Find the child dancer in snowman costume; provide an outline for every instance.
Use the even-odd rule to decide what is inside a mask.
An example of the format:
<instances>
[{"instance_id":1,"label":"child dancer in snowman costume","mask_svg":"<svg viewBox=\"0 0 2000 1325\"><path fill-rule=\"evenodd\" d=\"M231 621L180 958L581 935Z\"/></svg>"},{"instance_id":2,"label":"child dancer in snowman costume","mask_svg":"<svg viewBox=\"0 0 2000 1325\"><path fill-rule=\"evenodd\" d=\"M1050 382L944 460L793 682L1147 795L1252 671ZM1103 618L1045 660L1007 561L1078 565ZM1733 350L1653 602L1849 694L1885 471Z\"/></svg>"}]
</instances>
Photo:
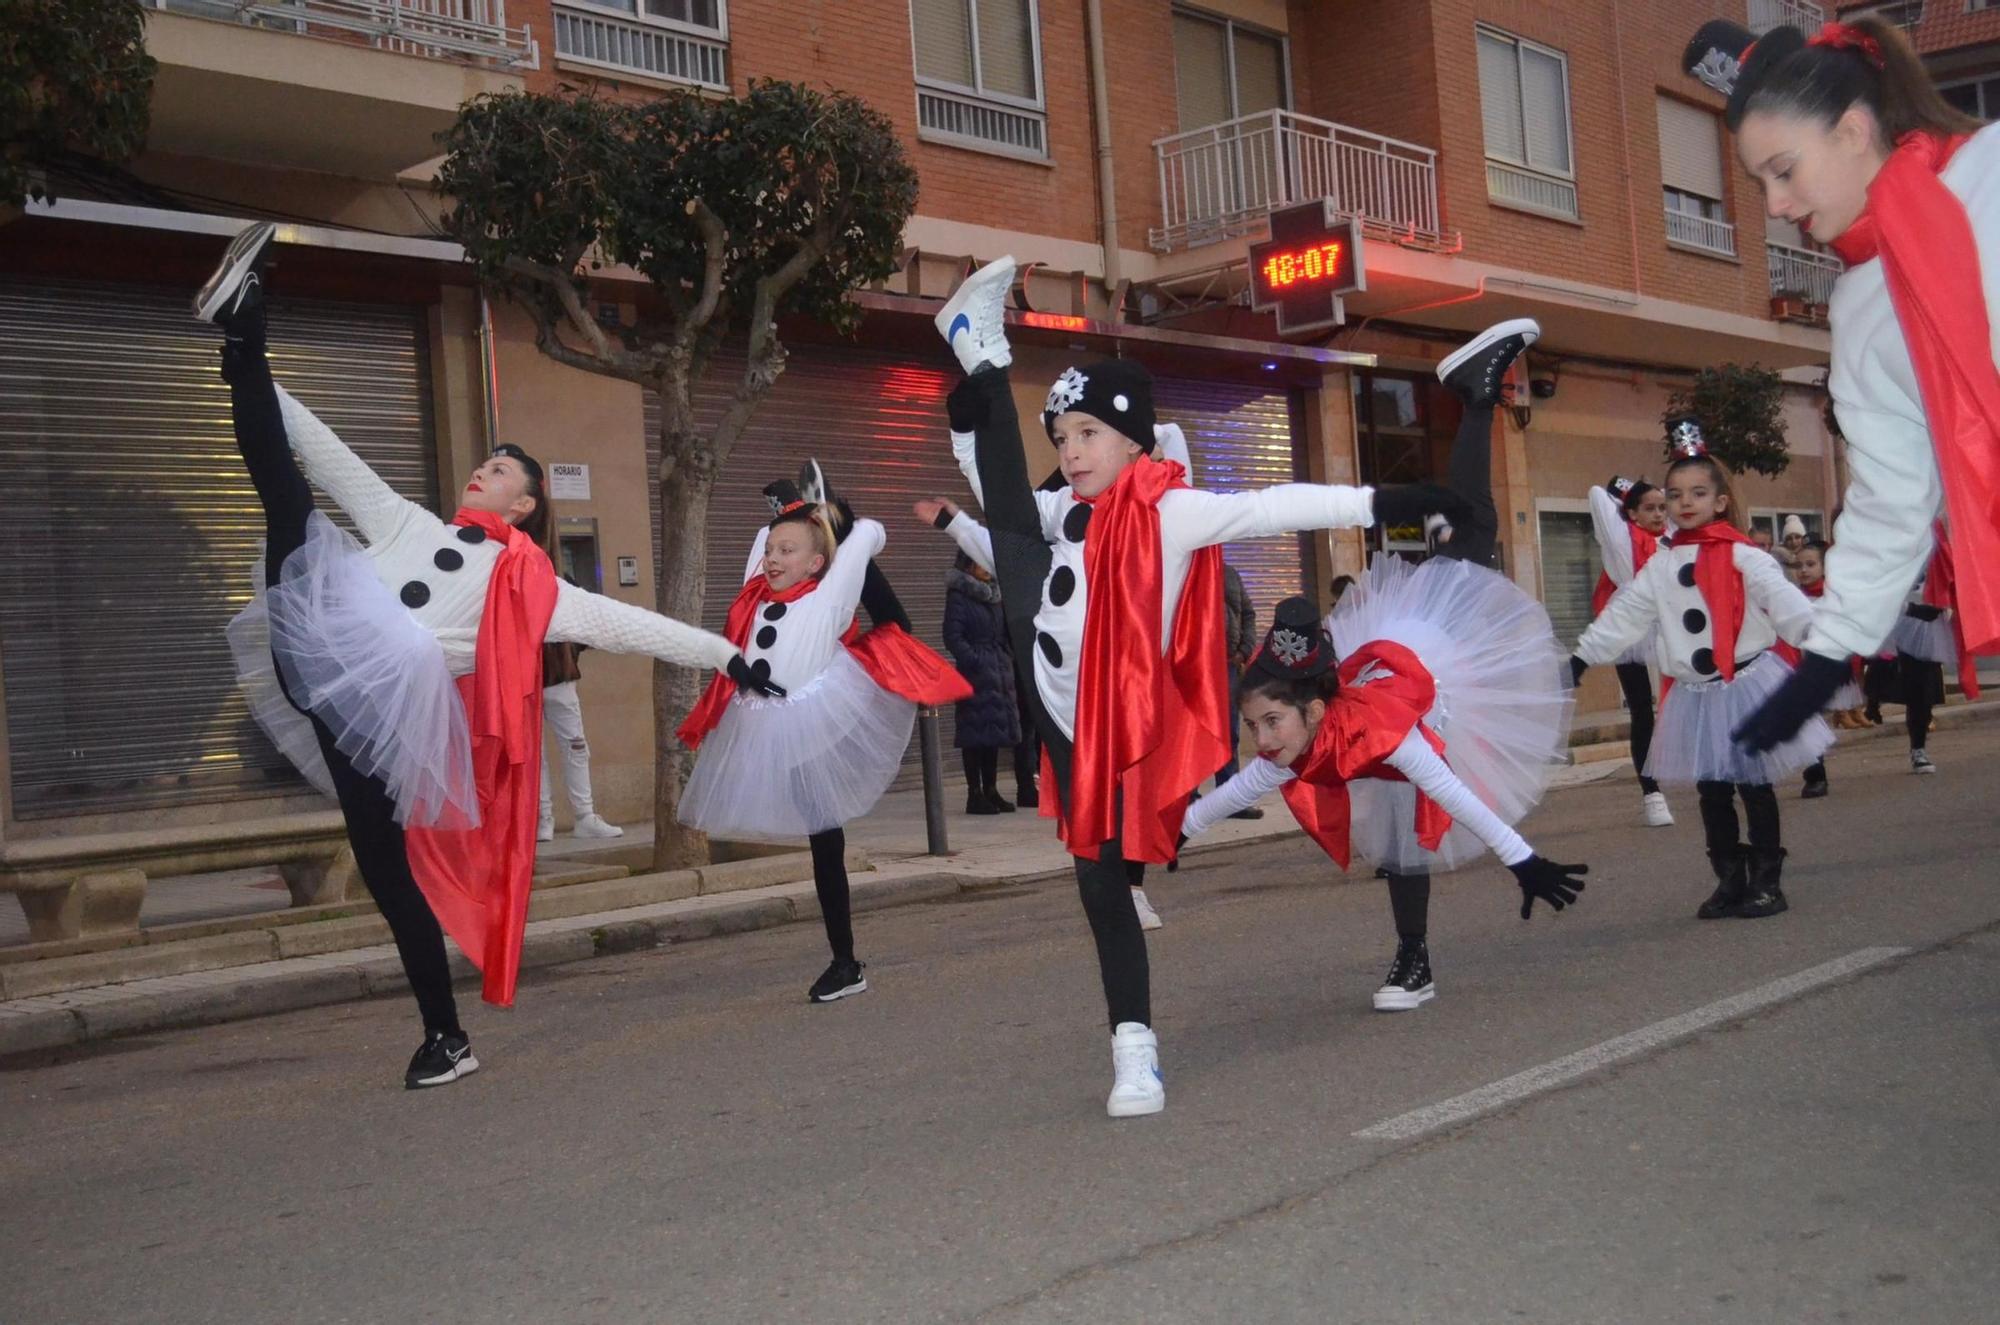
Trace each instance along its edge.
<instances>
[{"instance_id":1,"label":"child dancer in snowman costume","mask_svg":"<svg viewBox=\"0 0 2000 1325\"><path fill-rule=\"evenodd\" d=\"M230 641L254 716L311 782L339 802L359 872L390 928L423 1017L425 1037L404 1075L410 1089L447 1084L479 1068L457 1014L443 940L448 932L483 974L485 1000L506 1007L514 998L534 858L541 748L542 646L561 640L691 666L724 668L747 684L754 681L736 648L718 636L559 581L543 547L549 512L540 464L517 447L501 446L470 477L450 522L402 498L271 377L260 265L276 228L261 223L242 232L195 301L195 315L224 329L222 360L238 445L266 515L266 547L258 594L230 628ZM310 479L354 521L366 548L314 511Z\"/></svg>"},{"instance_id":2,"label":"child dancer in snowman costume","mask_svg":"<svg viewBox=\"0 0 2000 1325\"><path fill-rule=\"evenodd\" d=\"M1592 596L1592 616L1600 614L1614 593L1632 580L1660 547L1668 524L1664 491L1643 480L1614 476L1607 487L1592 487L1588 494L1594 534L1600 549L1603 569ZM1655 631L1630 648L1616 661L1615 671L1630 717L1630 748L1642 792L1642 816L1647 827L1673 826L1673 818L1658 782L1644 773L1655 725L1653 669L1658 666L1658 637Z\"/></svg>"},{"instance_id":3,"label":"child dancer in snowman costume","mask_svg":"<svg viewBox=\"0 0 2000 1325\"><path fill-rule=\"evenodd\" d=\"M1114 1118L1156 1113L1164 1107L1146 950L1125 867L1126 861L1170 861L1189 794L1226 759L1229 739L1219 543L1298 530L1366 526L1379 519L1407 522L1462 509L1456 498L1434 486L1392 491L1298 483L1231 495L1189 489L1181 465L1153 460L1155 422L1150 376L1129 360L1070 367L1056 380L1041 419L1068 487L1052 493L1031 489L1007 369L1012 360L1002 324L1015 264L1004 258L974 273L942 308L935 322L968 374L948 400L954 453L985 512L1017 665L1029 673L1053 794L1042 800L1075 860L1081 898L1093 932L1112 1031L1113 1083L1106 1110Z\"/></svg>"}]
</instances>

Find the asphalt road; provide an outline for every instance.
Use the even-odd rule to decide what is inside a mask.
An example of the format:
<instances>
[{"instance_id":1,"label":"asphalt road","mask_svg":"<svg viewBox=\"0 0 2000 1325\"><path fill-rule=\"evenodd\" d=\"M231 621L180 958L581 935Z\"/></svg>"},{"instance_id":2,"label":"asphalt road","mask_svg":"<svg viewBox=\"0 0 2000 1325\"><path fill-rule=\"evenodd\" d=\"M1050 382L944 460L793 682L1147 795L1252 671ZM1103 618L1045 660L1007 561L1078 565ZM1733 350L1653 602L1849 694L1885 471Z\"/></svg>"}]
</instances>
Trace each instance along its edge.
<instances>
[{"instance_id":1,"label":"asphalt road","mask_svg":"<svg viewBox=\"0 0 2000 1325\"><path fill-rule=\"evenodd\" d=\"M1770 921L1695 922L1708 885L1691 793L1675 798L1679 827L1642 829L1629 779L1556 793L1527 826L1538 848L1594 867L1579 909L1521 923L1512 881L1495 865L1438 880L1431 926L1441 996L1417 1014L1376 1015L1367 1002L1394 949L1385 894L1370 878L1346 881L1296 836L1153 883L1168 925L1151 947L1169 1110L1151 1120L1107 1120L1108 1046L1086 928L1067 887L1011 889L858 917L872 992L827 1008L803 1001L826 956L817 927L797 926L533 974L514 1013L469 1010L481 1074L421 1095L399 1088L417 1026L406 1001L387 1000L126 1041L0 1068L0 1322L457 1321L1968 1321L1993 1319L2000 1269L2000 890L1995 890L1997 729L1977 727L1933 738L1940 777L1910 777L1899 741L1835 753L1832 798L1784 802L1793 911Z\"/></svg>"}]
</instances>

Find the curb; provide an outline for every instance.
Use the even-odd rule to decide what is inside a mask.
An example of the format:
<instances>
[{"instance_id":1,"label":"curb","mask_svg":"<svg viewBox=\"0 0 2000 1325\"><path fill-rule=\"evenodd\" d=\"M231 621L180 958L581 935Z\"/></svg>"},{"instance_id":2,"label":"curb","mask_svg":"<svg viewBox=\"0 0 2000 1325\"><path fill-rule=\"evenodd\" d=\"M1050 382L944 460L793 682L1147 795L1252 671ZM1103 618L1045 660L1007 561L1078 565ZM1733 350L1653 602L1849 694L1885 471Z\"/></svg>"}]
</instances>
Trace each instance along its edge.
<instances>
[{"instance_id":1,"label":"curb","mask_svg":"<svg viewBox=\"0 0 2000 1325\"><path fill-rule=\"evenodd\" d=\"M384 945L148 979L0 1003L0 1062L116 1037L234 1021L375 997L407 995L406 979L392 945ZM521 964L523 971L712 939L817 918L820 912L810 880L657 903L631 910L535 921L524 940ZM852 879L854 911L872 911L1005 887L1034 885L1071 878L1067 865L997 877L947 872L909 861ZM1188 846L1183 857L1205 861L1255 847L1286 834L1275 830ZM2000 715L2000 700L1939 709L1935 729L1972 725ZM1899 724L1841 734L1844 744L1901 736ZM451 957L455 985L469 985L478 975L454 946ZM1555 787L1591 785L1598 777Z\"/></svg>"}]
</instances>

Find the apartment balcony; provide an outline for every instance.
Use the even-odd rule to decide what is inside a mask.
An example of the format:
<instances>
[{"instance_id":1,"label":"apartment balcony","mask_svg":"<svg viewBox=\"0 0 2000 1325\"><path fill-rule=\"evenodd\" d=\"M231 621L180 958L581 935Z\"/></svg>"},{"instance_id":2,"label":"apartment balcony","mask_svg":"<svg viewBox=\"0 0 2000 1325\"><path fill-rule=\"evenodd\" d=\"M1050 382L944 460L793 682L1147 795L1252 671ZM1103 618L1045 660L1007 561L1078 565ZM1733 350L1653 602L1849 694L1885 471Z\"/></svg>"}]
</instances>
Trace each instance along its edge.
<instances>
[{"instance_id":1,"label":"apartment balcony","mask_svg":"<svg viewBox=\"0 0 2000 1325\"><path fill-rule=\"evenodd\" d=\"M147 47L158 63L148 147L151 151L373 179L387 179L437 156L434 136L452 124L461 103L483 92L521 88L520 71L540 67L540 50L528 26L508 27L503 0L150 0Z\"/></svg>"},{"instance_id":2,"label":"apartment balcony","mask_svg":"<svg viewBox=\"0 0 2000 1325\"><path fill-rule=\"evenodd\" d=\"M1815 33L1828 18L1826 6L1807 0L1749 0L1748 11L1749 25L1756 34L1761 35L1778 26L1789 25L1799 28L1808 34Z\"/></svg>"},{"instance_id":3,"label":"apartment balcony","mask_svg":"<svg viewBox=\"0 0 2000 1325\"><path fill-rule=\"evenodd\" d=\"M1666 235L1671 244L1715 256L1733 258L1737 252L1735 227L1731 223L1669 208L1665 211Z\"/></svg>"},{"instance_id":4,"label":"apartment balcony","mask_svg":"<svg viewBox=\"0 0 2000 1325\"><path fill-rule=\"evenodd\" d=\"M1151 246L1164 253L1198 247L1257 231L1271 211L1304 202L1330 198L1336 211L1358 217L1372 237L1431 252L1455 252L1462 246L1458 234L1442 228L1435 150L1289 111L1277 109L1156 140L1163 224L1150 231Z\"/></svg>"}]
</instances>

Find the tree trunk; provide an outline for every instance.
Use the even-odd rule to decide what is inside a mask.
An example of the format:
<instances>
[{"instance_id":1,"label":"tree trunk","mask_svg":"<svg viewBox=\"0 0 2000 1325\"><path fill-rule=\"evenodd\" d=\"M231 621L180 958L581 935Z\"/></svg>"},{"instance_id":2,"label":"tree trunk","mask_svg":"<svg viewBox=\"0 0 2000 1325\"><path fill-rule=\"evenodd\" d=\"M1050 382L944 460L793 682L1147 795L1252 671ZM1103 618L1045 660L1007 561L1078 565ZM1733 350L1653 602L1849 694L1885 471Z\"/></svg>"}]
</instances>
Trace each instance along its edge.
<instances>
[{"instance_id":1,"label":"tree trunk","mask_svg":"<svg viewBox=\"0 0 2000 1325\"><path fill-rule=\"evenodd\" d=\"M670 404L661 421L661 462L658 477L661 565L656 604L663 615L694 625L703 623L708 505L718 466L705 440L693 434L691 424L676 429ZM706 836L678 823L677 803L694 759L677 738L677 729L711 679L709 672L657 663L654 670L655 740L655 869L676 869L707 862Z\"/></svg>"}]
</instances>

